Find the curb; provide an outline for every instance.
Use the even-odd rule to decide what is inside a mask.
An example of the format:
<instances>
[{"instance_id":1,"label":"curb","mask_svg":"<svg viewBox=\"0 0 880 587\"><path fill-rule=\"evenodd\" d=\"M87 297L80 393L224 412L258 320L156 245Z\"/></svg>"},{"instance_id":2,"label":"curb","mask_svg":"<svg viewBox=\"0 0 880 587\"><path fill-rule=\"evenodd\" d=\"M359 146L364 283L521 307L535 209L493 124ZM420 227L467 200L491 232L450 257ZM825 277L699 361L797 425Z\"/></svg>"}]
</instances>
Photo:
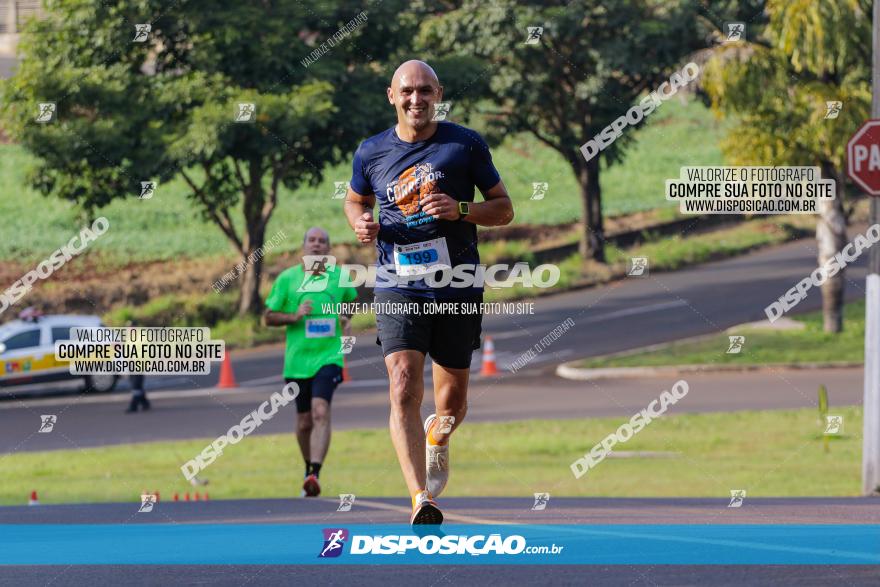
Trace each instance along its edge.
<instances>
[{"instance_id":1,"label":"curb","mask_svg":"<svg viewBox=\"0 0 880 587\"><path fill-rule=\"evenodd\" d=\"M651 367L579 368L571 365L584 359L580 359L559 365L556 370L556 375L569 380L586 381L610 378L623 378L646 377L662 375L675 375L683 373L700 373L794 370L848 368L862 367L864 363L850 362L835 362L780 364L713 365L678 365Z\"/></svg>"}]
</instances>

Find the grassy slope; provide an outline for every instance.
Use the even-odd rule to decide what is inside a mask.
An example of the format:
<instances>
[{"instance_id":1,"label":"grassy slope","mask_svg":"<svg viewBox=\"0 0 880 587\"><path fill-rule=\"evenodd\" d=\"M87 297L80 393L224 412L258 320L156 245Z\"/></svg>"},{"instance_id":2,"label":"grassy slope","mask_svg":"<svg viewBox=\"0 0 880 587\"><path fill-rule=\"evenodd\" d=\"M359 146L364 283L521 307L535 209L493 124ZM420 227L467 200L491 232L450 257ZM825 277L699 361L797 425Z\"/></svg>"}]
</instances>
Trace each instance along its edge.
<instances>
[{"instance_id":1,"label":"grassy slope","mask_svg":"<svg viewBox=\"0 0 880 587\"><path fill-rule=\"evenodd\" d=\"M844 435L832 438L829 454L823 451L816 409L675 415L655 421L619 449L630 451L674 451L682 454L676 459L607 459L577 481L570 472L569 465L622 423L624 418L467 424L457 431L452 447L452 477L445 496L520 496L528 502L535 491L547 491L553 496L711 496L725 502L731 489L746 489L749 497L858 495L860 486L861 407L834 408L829 413L844 416ZM45 503L76 502L137 501L141 490L159 490L164 500L174 492L192 491L178 468L210 442L205 439L37 453L22 453L0 456L5 478L0 486L0 504L21 504L35 488ZM298 496L302 465L293 434L252 436L227 449L204 473L212 499ZM405 490L386 429L336 432L322 477L326 497L351 492L361 497L405 495ZM289 410L276 417L293 418Z\"/></svg>"},{"instance_id":2,"label":"grassy slope","mask_svg":"<svg viewBox=\"0 0 880 587\"><path fill-rule=\"evenodd\" d=\"M592 368L603 367L650 366L694 364L748 364L824 362L835 361L860 362L864 360L864 324L865 306L863 299L844 305L844 332L837 334L825 333L822 329L822 317L821 310L793 317L798 321L805 323L806 328L802 330L776 331L739 329L735 332L721 333L711 340L672 343L656 350L621 357L588 359L579 365ZM740 354L726 354L730 334L744 334L747 340Z\"/></svg>"},{"instance_id":3,"label":"grassy slope","mask_svg":"<svg viewBox=\"0 0 880 587\"><path fill-rule=\"evenodd\" d=\"M679 166L719 164L723 161L717 145L722 129L702 105L694 102L684 105L673 99L651 116L624 164L612 168L602 175L604 210L609 215L670 205L662 198L664 180L678 175ZM229 254L229 245L216 227L201 221L191 209L182 180L159 186L156 196L142 202L133 197L114 202L102 211L111 221L111 229L92 248L120 261L167 259ZM75 207L67 202L42 197L24 185L30 157L18 146L0 145L0 217L16 219L14 226L8 226L0 243L0 257L37 261L71 238L79 229ZM494 152L495 163L515 200L516 223L557 223L576 220L580 214L579 196L573 173L559 155L526 135L512 137ZM289 237L277 250L296 249L301 233L314 223L327 227L335 241L353 241L341 210L341 201L332 199L335 181L347 181L350 176L350 163L326 169L325 180L317 188L305 187L293 193L284 191L267 232L267 238L282 229ZM532 182L549 181L549 192L543 201L531 201Z\"/></svg>"}]
</instances>

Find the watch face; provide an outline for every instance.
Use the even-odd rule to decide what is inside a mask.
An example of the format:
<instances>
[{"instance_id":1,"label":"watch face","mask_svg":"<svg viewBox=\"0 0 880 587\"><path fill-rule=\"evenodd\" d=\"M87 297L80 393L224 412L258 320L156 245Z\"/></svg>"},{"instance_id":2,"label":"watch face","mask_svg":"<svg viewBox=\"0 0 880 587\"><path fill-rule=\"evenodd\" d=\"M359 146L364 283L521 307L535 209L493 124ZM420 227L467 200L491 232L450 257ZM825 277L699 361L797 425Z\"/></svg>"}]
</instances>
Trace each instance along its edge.
<instances>
[{"instance_id":1,"label":"watch face","mask_svg":"<svg viewBox=\"0 0 880 587\"><path fill-rule=\"evenodd\" d=\"M467 215L469 212L469 203L467 202L459 202L459 212L463 215Z\"/></svg>"}]
</instances>

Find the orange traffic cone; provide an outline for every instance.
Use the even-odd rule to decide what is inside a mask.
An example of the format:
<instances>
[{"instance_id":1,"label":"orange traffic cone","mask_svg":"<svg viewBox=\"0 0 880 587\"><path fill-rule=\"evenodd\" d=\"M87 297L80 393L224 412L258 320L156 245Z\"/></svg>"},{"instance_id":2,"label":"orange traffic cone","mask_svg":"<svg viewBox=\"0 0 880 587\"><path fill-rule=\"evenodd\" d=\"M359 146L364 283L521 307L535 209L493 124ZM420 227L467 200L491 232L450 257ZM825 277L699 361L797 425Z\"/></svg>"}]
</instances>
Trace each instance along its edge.
<instances>
[{"instance_id":1,"label":"orange traffic cone","mask_svg":"<svg viewBox=\"0 0 880 587\"><path fill-rule=\"evenodd\" d=\"M351 380L351 379L347 366L343 365L342 376L342 380L343 382L347 382Z\"/></svg>"},{"instance_id":2,"label":"orange traffic cone","mask_svg":"<svg viewBox=\"0 0 880 587\"><path fill-rule=\"evenodd\" d=\"M154 493L155 497L155 501L158 503L160 500L160 494L158 490L155 490Z\"/></svg>"},{"instance_id":3,"label":"orange traffic cone","mask_svg":"<svg viewBox=\"0 0 880 587\"><path fill-rule=\"evenodd\" d=\"M179 494L176 492L174 492L173 497L174 498L172 498L174 502L178 502L179 500Z\"/></svg>"},{"instance_id":4,"label":"orange traffic cone","mask_svg":"<svg viewBox=\"0 0 880 587\"><path fill-rule=\"evenodd\" d=\"M190 502L190 496L189 492L186 492L184 497L184 501Z\"/></svg>"},{"instance_id":5,"label":"orange traffic cone","mask_svg":"<svg viewBox=\"0 0 880 587\"><path fill-rule=\"evenodd\" d=\"M218 386L220 388L236 388L237 384L234 377L230 358L230 354L228 351L224 353L223 363L222 361L220 376Z\"/></svg>"},{"instance_id":6,"label":"orange traffic cone","mask_svg":"<svg viewBox=\"0 0 880 587\"><path fill-rule=\"evenodd\" d=\"M195 492L194 499L194 501L200 501L200 496L199 492Z\"/></svg>"},{"instance_id":7,"label":"orange traffic cone","mask_svg":"<svg viewBox=\"0 0 880 587\"><path fill-rule=\"evenodd\" d=\"M29 505L33 506L34 505L38 505L39 503L36 490L35 490L31 492L31 493L28 504Z\"/></svg>"},{"instance_id":8,"label":"orange traffic cone","mask_svg":"<svg viewBox=\"0 0 880 587\"><path fill-rule=\"evenodd\" d=\"M493 376L499 374L496 362L494 348L494 344L490 336L486 336L483 353L482 354L482 366L480 374L484 376Z\"/></svg>"},{"instance_id":9,"label":"orange traffic cone","mask_svg":"<svg viewBox=\"0 0 880 587\"><path fill-rule=\"evenodd\" d=\"M209 496L208 492L205 492L204 496L204 500L207 501L209 500Z\"/></svg>"}]
</instances>

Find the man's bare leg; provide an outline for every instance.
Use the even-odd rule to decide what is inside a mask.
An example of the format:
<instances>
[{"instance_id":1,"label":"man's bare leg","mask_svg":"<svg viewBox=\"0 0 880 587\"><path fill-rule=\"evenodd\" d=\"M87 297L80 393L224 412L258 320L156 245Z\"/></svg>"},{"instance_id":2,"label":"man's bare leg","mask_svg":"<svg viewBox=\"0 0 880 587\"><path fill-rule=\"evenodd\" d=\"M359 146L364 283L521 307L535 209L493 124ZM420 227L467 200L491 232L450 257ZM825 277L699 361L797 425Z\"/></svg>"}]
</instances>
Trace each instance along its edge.
<instances>
[{"instance_id":1,"label":"man's bare leg","mask_svg":"<svg viewBox=\"0 0 880 587\"><path fill-rule=\"evenodd\" d=\"M452 432L462 423L467 411L467 393L470 369L450 369L433 363L434 398L438 419L443 416L451 416L455 418L451 432L443 434L439 433L436 428L432 436L439 443L445 443Z\"/></svg>"},{"instance_id":2,"label":"man's bare leg","mask_svg":"<svg viewBox=\"0 0 880 587\"><path fill-rule=\"evenodd\" d=\"M389 423L390 432L404 478L411 496L424 490L426 477L425 466L425 440L420 409L424 392L423 372L425 356L421 352L413 350L404 350L389 354L385 359L390 381L390 405L391 409Z\"/></svg>"},{"instance_id":3,"label":"man's bare leg","mask_svg":"<svg viewBox=\"0 0 880 587\"><path fill-rule=\"evenodd\" d=\"M303 458L307 464L310 460L310 438L313 428L312 412L297 413L297 439Z\"/></svg>"},{"instance_id":4,"label":"man's bare leg","mask_svg":"<svg viewBox=\"0 0 880 587\"><path fill-rule=\"evenodd\" d=\"M327 401L321 398L312 398L312 415L313 427L310 438L310 443L311 449L310 454L312 463L323 463L328 451L331 436L330 405Z\"/></svg>"}]
</instances>

